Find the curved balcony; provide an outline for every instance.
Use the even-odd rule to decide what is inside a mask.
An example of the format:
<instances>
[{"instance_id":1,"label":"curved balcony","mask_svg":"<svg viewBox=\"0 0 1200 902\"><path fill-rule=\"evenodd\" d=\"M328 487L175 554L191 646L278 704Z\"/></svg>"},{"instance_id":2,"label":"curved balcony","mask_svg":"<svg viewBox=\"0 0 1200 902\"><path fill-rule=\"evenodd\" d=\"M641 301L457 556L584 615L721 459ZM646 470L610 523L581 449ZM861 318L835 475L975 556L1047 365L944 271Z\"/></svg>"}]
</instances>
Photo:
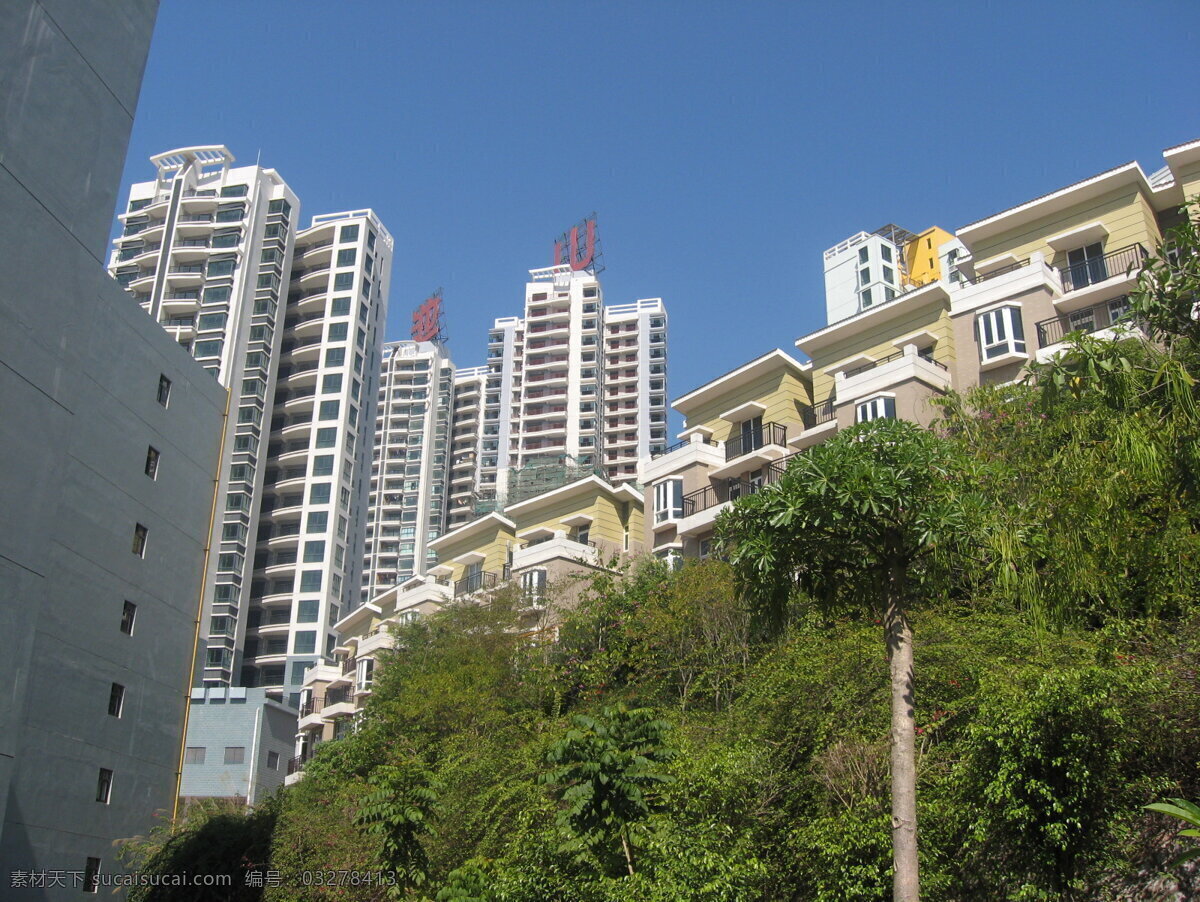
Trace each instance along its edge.
<instances>
[{"instance_id":1,"label":"curved balcony","mask_svg":"<svg viewBox=\"0 0 1200 902\"><path fill-rule=\"evenodd\" d=\"M172 265L181 264L185 265L197 261L205 261L210 251L208 238L187 238L185 239L177 239L172 243L171 252Z\"/></svg>"},{"instance_id":2,"label":"curved balcony","mask_svg":"<svg viewBox=\"0 0 1200 902\"><path fill-rule=\"evenodd\" d=\"M279 623L268 623L260 624L257 628L257 632L260 637L265 638L277 636L286 636L290 629L290 624L287 620Z\"/></svg>"},{"instance_id":3,"label":"curved balcony","mask_svg":"<svg viewBox=\"0 0 1200 902\"><path fill-rule=\"evenodd\" d=\"M293 598L293 590L287 590L265 595L260 599L260 603L265 606L285 604L291 605Z\"/></svg>"},{"instance_id":4,"label":"curved balcony","mask_svg":"<svg viewBox=\"0 0 1200 902\"><path fill-rule=\"evenodd\" d=\"M311 420L305 420L297 422L291 422L287 423L280 428L279 433L286 441L293 441L303 437L306 438L311 435L313 425Z\"/></svg>"},{"instance_id":5,"label":"curved balcony","mask_svg":"<svg viewBox=\"0 0 1200 902\"><path fill-rule=\"evenodd\" d=\"M330 236L327 240L296 247L293 254L293 266L300 265L310 270L321 264L329 264L332 258L334 240Z\"/></svg>"},{"instance_id":6,"label":"curved balcony","mask_svg":"<svg viewBox=\"0 0 1200 902\"><path fill-rule=\"evenodd\" d=\"M323 334L326 319L322 312L314 312L307 317L303 318L291 325L284 324L291 335L298 340L315 336L319 339Z\"/></svg>"},{"instance_id":7,"label":"curved balcony","mask_svg":"<svg viewBox=\"0 0 1200 902\"><path fill-rule=\"evenodd\" d=\"M294 270L291 275L291 284L303 290L320 288L324 289L328 284L328 277L332 267L329 261L313 266L309 266L300 270Z\"/></svg>"},{"instance_id":8,"label":"curved balcony","mask_svg":"<svg viewBox=\"0 0 1200 902\"><path fill-rule=\"evenodd\" d=\"M298 528L295 532L278 533L274 534L267 539L265 544L269 549L276 550L298 545L301 539L301 534Z\"/></svg>"},{"instance_id":9,"label":"curved balcony","mask_svg":"<svg viewBox=\"0 0 1200 902\"><path fill-rule=\"evenodd\" d=\"M293 364L305 361L315 361L320 359L322 352L322 342L320 336L300 341L289 341L284 343L281 349L281 353L287 356Z\"/></svg>"},{"instance_id":10,"label":"curved balcony","mask_svg":"<svg viewBox=\"0 0 1200 902\"><path fill-rule=\"evenodd\" d=\"M161 314L172 318L194 314L200 303L199 298L180 297L167 295L163 299L161 305Z\"/></svg>"},{"instance_id":11,"label":"curved balcony","mask_svg":"<svg viewBox=\"0 0 1200 902\"><path fill-rule=\"evenodd\" d=\"M290 416L294 416L306 412L311 413L314 407L316 400L316 391L308 393L289 393L281 408Z\"/></svg>"},{"instance_id":12,"label":"curved balcony","mask_svg":"<svg viewBox=\"0 0 1200 902\"><path fill-rule=\"evenodd\" d=\"M208 211L215 211L220 199L214 194L184 193L180 200L180 209L193 214Z\"/></svg>"},{"instance_id":13,"label":"curved balcony","mask_svg":"<svg viewBox=\"0 0 1200 902\"><path fill-rule=\"evenodd\" d=\"M140 272L128 283L127 287L133 291L148 291L153 285L157 272L155 271Z\"/></svg>"}]
</instances>

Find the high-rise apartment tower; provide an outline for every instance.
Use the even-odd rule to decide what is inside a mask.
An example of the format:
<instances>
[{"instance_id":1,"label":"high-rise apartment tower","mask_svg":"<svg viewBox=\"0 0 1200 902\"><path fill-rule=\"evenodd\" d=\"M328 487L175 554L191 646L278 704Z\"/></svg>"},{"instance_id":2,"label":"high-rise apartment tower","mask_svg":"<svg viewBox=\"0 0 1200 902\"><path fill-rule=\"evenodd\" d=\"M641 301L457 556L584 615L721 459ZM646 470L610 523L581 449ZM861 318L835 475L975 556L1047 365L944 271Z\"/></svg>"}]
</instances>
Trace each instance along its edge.
<instances>
[{"instance_id":1,"label":"high-rise apartment tower","mask_svg":"<svg viewBox=\"0 0 1200 902\"><path fill-rule=\"evenodd\" d=\"M358 596L358 565L366 511L368 436L373 421L379 349L386 313L393 239L369 209L316 217L309 228L297 233L299 200L273 169L234 166L234 156L223 146L187 147L155 156L156 180L133 185L109 269L150 315L178 340L231 394L218 489L219 513L214 525L195 682L205 687L260 686L286 701L296 701L304 669L334 648L333 624Z\"/></svg>"}]
</instances>

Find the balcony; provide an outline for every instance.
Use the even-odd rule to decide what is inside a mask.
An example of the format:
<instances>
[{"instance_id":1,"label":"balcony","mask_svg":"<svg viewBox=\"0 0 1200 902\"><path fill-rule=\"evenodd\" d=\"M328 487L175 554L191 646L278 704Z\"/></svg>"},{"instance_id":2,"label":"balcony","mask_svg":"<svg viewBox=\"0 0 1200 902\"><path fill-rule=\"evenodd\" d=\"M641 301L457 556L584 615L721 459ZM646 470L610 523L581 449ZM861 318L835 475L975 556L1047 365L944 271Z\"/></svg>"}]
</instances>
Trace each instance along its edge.
<instances>
[{"instance_id":1,"label":"balcony","mask_svg":"<svg viewBox=\"0 0 1200 902\"><path fill-rule=\"evenodd\" d=\"M1147 255L1145 248L1140 244L1134 244L1102 256L1093 258L1076 264L1058 268L1062 279L1064 293L1074 292L1119 276L1127 277L1139 271Z\"/></svg>"},{"instance_id":2,"label":"balcony","mask_svg":"<svg viewBox=\"0 0 1200 902\"><path fill-rule=\"evenodd\" d=\"M564 534L556 534L528 541L513 553L512 568L518 570L540 565L553 560L582 561L595 565L600 565L600 554L595 542L582 542L569 538Z\"/></svg>"},{"instance_id":3,"label":"balcony","mask_svg":"<svg viewBox=\"0 0 1200 902\"><path fill-rule=\"evenodd\" d=\"M1128 295L1122 295L1109 301L1044 320L1036 324L1039 352L1038 359L1043 361L1055 353L1041 353L1062 343L1068 334L1075 332L1095 335L1102 338L1114 338L1123 333L1140 333L1139 323L1130 317Z\"/></svg>"},{"instance_id":4,"label":"balcony","mask_svg":"<svg viewBox=\"0 0 1200 902\"><path fill-rule=\"evenodd\" d=\"M775 423L765 423L760 426L743 432L730 438L725 444L725 460L728 462L763 448L768 445L775 445L782 446L786 444L786 428L783 424Z\"/></svg>"},{"instance_id":5,"label":"balcony","mask_svg":"<svg viewBox=\"0 0 1200 902\"><path fill-rule=\"evenodd\" d=\"M495 588L499 582L499 577L495 572L481 571L469 575L455 582L453 594L455 598L466 596L476 592Z\"/></svg>"},{"instance_id":6,"label":"balcony","mask_svg":"<svg viewBox=\"0 0 1200 902\"><path fill-rule=\"evenodd\" d=\"M837 405L845 404L907 382L921 382L938 391L945 391L950 385L951 377L947 367L927 354L919 353L915 345L909 344L900 351L877 360L869 361L862 365L835 374L835 398Z\"/></svg>"}]
</instances>

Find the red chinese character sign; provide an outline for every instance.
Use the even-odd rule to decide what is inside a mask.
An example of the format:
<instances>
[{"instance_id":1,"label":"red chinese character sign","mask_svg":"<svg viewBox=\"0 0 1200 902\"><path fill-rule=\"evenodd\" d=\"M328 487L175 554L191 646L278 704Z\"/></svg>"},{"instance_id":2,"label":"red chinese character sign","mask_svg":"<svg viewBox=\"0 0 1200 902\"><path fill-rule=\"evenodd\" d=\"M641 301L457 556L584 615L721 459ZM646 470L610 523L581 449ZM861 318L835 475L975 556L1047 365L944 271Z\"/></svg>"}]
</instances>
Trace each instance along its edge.
<instances>
[{"instance_id":1,"label":"red chinese character sign","mask_svg":"<svg viewBox=\"0 0 1200 902\"><path fill-rule=\"evenodd\" d=\"M604 269L600 262L600 251L597 237L596 218L594 214L563 234L554 244L552 266L567 265L574 271L586 270L594 275ZM581 248L581 229L583 243Z\"/></svg>"},{"instance_id":2,"label":"red chinese character sign","mask_svg":"<svg viewBox=\"0 0 1200 902\"><path fill-rule=\"evenodd\" d=\"M413 324L411 332L412 339L416 341L433 341L442 339L442 319L441 314L442 296L440 289L422 303L414 312L412 318Z\"/></svg>"}]
</instances>

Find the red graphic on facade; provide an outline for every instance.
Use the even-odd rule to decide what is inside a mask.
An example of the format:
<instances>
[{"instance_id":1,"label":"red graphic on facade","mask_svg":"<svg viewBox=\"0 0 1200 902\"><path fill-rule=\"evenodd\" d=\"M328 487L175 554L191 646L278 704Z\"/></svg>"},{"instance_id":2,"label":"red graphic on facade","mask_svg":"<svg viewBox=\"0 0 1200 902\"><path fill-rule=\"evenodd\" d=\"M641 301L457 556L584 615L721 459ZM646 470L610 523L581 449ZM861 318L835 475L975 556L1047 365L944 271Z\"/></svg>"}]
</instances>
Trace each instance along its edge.
<instances>
[{"instance_id":1,"label":"red graphic on facade","mask_svg":"<svg viewBox=\"0 0 1200 902\"><path fill-rule=\"evenodd\" d=\"M432 341L438 339L441 333L441 307L442 299L440 294L434 294L424 301L414 312L412 318L413 324L411 334L413 341Z\"/></svg>"},{"instance_id":2,"label":"red graphic on facade","mask_svg":"<svg viewBox=\"0 0 1200 902\"><path fill-rule=\"evenodd\" d=\"M583 253L579 252L579 226L574 226L554 244L553 260L552 265L568 264L573 271L579 271L592 267L594 261L596 248L596 221L594 217L584 220L586 232Z\"/></svg>"}]
</instances>

